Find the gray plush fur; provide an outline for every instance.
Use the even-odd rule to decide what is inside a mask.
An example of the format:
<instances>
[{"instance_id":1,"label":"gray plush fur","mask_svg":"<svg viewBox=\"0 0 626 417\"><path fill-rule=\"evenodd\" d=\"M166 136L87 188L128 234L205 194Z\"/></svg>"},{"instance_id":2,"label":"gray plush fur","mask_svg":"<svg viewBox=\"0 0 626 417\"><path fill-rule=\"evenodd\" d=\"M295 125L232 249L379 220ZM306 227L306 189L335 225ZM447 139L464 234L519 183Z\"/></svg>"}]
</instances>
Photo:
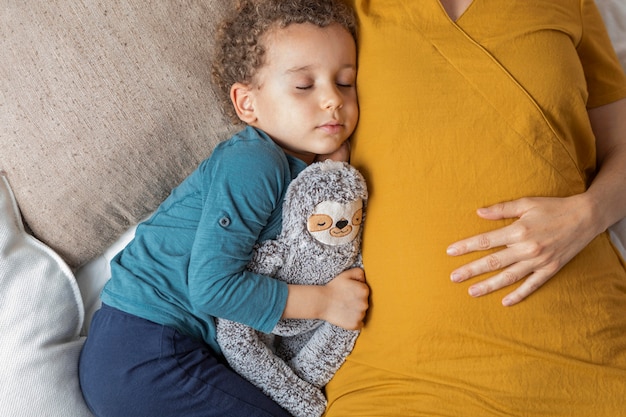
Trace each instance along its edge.
<instances>
[{"instance_id":1,"label":"gray plush fur","mask_svg":"<svg viewBox=\"0 0 626 417\"><path fill-rule=\"evenodd\" d=\"M360 265L360 246L362 223L368 195L364 179L358 171L347 163L327 161L310 165L291 183L287 191L283 207L283 228L276 240L268 241L256 246L253 258L248 267L251 271L277 278L292 284L324 285L347 268ZM322 415L327 407L322 389L342 364L354 345L358 332L344 329L320 320L281 320L270 334L263 334L245 325L217 318L217 339L225 357L232 368L259 388L267 395L296 417L313 417ZM317 215L329 204L353 212L362 205L361 216L349 214L339 219L334 219L328 229L313 233L308 230L324 228L325 222L309 220L312 215ZM336 236L343 234L352 229L351 234L337 240ZM323 215L314 219L330 219ZM358 220L356 225L352 224L353 219ZM330 237L329 230L336 237ZM340 214L335 210L332 215Z\"/></svg>"}]
</instances>

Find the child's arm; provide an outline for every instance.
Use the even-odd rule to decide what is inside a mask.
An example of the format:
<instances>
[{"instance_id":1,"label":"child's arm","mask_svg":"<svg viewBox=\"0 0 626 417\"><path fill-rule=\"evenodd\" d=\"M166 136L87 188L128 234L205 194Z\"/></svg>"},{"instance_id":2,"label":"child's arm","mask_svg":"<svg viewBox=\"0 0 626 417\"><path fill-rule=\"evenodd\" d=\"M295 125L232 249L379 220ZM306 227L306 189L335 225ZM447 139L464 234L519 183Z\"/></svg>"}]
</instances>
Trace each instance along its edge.
<instances>
[{"instance_id":1,"label":"child's arm","mask_svg":"<svg viewBox=\"0 0 626 417\"><path fill-rule=\"evenodd\" d=\"M322 286L289 285L288 298L282 318L287 319L291 318L306 319L321 319L341 327L351 330L360 329L363 325L363 321L368 306L369 288L365 282L364 271L360 268L352 268L341 273L326 285Z\"/></svg>"}]
</instances>

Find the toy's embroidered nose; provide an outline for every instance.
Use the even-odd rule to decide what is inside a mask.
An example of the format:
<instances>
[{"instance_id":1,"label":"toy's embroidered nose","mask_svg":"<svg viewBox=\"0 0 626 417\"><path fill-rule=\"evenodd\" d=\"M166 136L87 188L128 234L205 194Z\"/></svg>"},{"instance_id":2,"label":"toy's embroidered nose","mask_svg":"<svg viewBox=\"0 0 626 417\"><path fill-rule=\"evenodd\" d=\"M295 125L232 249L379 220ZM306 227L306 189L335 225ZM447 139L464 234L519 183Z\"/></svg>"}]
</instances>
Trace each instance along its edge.
<instances>
[{"instance_id":1,"label":"toy's embroidered nose","mask_svg":"<svg viewBox=\"0 0 626 417\"><path fill-rule=\"evenodd\" d=\"M342 229L347 226L349 222L348 221L348 220L343 219L345 220L341 220L336 223L336 227L340 229Z\"/></svg>"}]
</instances>

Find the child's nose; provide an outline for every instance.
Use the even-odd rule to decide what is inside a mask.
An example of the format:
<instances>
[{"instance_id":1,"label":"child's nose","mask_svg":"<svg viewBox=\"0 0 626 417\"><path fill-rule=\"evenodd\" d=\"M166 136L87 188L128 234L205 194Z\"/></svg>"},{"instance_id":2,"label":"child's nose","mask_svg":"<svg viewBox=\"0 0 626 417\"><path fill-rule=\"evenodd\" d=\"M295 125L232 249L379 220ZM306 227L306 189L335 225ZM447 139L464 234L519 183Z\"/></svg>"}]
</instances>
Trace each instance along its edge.
<instances>
[{"instance_id":1,"label":"child's nose","mask_svg":"<svg viewBox=\"0 0 626 417\"><path fill-rule=\"evenodd\" d=\"M336 87L331 87L326 91L322 101L323 105L322 106L324 109L333 110L340 108L343 104L343 100L340 93Z\"/></svg>"}]
</instances>

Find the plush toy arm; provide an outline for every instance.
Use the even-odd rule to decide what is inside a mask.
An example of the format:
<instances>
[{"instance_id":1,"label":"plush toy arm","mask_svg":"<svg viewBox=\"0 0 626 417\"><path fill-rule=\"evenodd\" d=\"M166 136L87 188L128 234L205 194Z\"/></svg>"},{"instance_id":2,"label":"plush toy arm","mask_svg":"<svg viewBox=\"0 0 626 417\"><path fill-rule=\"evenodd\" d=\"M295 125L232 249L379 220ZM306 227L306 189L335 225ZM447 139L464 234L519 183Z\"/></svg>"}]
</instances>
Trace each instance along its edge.
<instances>
[{"instance_id":1,"label":"plush toy arm","mask_svg":"<svg viewBox=\"0 0 626 417\"><path fill-rule=\"evenodd\" d=\"M217 339L223 353L229 364L236 372L256 386L269 397L288 411L295 417L319 417L324 413L326 406L326 400L321 390L298 377L294 372L284 361L274 354L270 348L262 342L257 331L245 325L223 319L216 319L217 331Z\"/></svg>"},{"instance_id":2,"label":"plush toy arm","mask_svg":"<svg viewBox=\"0 0 626 417\"><path fill-rule=\"evenodd\" d=\"M308 341L289 362L289 365L300 378L319 388L321 388L325 386L344 362L347 356L352 350L359 333L358 331L347 330L329 323L325 322L315 331L314 331ZM282 343L288 344L292 341L288 338L283 338ZM279 347L278 355L280 355L280 349L290 350L289 347ZM296 339L293 342L297 343Z\"/></svg>"},{"instance_id":3,"label":"plush toy arm","mask_svg":"<svg viewBox=\"0 0 626 417\"><path fill-rule=\"evenodd\" d=\"M278 272L284 265L285 247L279 241L273 240L269 240L256 245L255 244L253 257L247 266L247 269L256 273L268 276L276 276Z\"/></svg>"}]
</instances>

